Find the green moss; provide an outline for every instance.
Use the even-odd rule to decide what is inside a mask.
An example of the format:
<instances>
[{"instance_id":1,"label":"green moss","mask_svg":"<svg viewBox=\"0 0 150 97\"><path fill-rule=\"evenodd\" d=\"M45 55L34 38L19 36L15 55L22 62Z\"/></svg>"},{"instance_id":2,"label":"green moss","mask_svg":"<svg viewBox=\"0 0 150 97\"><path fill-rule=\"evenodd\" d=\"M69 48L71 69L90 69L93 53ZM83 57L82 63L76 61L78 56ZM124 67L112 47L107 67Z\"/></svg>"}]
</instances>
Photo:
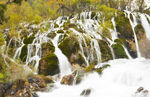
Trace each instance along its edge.
<instances>
[{"instance_id":1,"label":"green moss","mask_svg":"<svg viewBox=\"0 0 150 97\"><path fill-rule=\"evenodd\" d=\"M77 38L73 36L69 36L71 37L67 37L58 45L60 46L58 46L67 57L70 58L70 57L72 53L76 53L79 49L79 44Z\"/></svg>"},{"instance_id":2,"label":"green moss","mask_svg":"<svg viewBox=\"0 0 150 97\"><path fill-rule=\"evenodd\" d=\"M4 82L4 76L1 72L0 75L0 83Z\"/></svg>"},{"instance_id":3,"label":"green moss","mask_svg":"<svg viewBox=\"0 0 150 97\"><path fill-rule=\"evenodd\" d=\"M125 52L123 46L122 48L121 44L117 43L118 44L113 44L112 47L114 51L115 55L115 58L118 58L116 59L121 58L128 58Z\"/></svg>"},{"instance_id":4,"label":"green moss","mask_svg":"<svg viewBox=\"0 0 150 97\"><path fill-rule=\"evenodd\" d=\"M42 49L42 57L47 56L51 51L53 53L55 51L55 47L54 47L52 42L51 41L47 43L44 43L41 45Z\"/></svg>"},{"instance_id":5,"label":"green moss","mask_svg":"<svg viewBox=\"0 0 150 97\"><path fill-rule=\"evenodd\" d=\"M123 41L120 39L115 39L114 42L121 44L123 44Z\"/></svg>"},{"instance_id":6,"label":"green moss","mask_svg":"<svg viewBox=\"0 0 150 97\"><path fill-rule=\"evenodd\" d=\"M62 30L58 30L57 33L64 33L64 31Z\"/></svg>"},{"instance_id":7,"label":"green moss","mask_svg":"<svg viewBox=\"0 0 150 97\"><path fill-rule=\"evenodd\" d=\"M52 32L48 34L49 35L46 35L52 39L56 36L56 33L54 32Z\"/></svg>"},{"instance_id":8,"label":"green moss","mask_svg":"<svg viewBox=\"0 0 150 97\"><path fill-rule=\"evenodd\" d=\"M109 64L105 64L101 67L100 68L96 68L96 72L99 74L102 74L103 70L111 66Z\"/></svg>"},{"instance_id":9,"label":"green moss","mask_svg":"<svg viewBox=\"0 0 150 97\"><path fill-rule=\"evenodd\" d=\"M139 24L135 27L135 31L138 39L139 41L142 37L143 39L144 34L145 36L145 31L142 25L140 24Z\"/></svg>"},{"instance_id":10,"label":"green moss","mask_svg":"<svg viewBox=\"0 0 150 97\"><path fill-rule=\"evenodd\" d=\"M98 43L99 41L100 51L101 49L102 62L104 62L112 59L112 54L110 48L107 43L103 40L99 40Z\"/></svg>"},{"instance_id":11,"label":"green moss","mask_svg":"<svg viewBox=\"0 0 150 97\"><path fill-rule=\"evenodd\" d=\"M21 51L20 59L24 62L26 61L27 55L27 49L28 45L24 45L24 46Z\"/></svg>"},{"instance_id":12,"label":"green moss","mask_svg":"<svg viewBox=\"0 0 150 97\"><path fill-rule=\"evenodd\" d=\"M4 43L5 39L2 33L0 33L0 48Z\"/></svg>"},{"instance_id":13,"label":"green moss","mask_svg":"<svg viewBox=\"0 0 150 97\"><path fill-rule=\"evenodd\" d=\"M106 64L104 65L103 66L99 68L95 68L95 65L90 65L85 68L86 73L87 72L91 72L96 71L98 74L102 74L103 70L111 66L108 64Z\"/></svg>"},{"instance_id":14,"label":"green moss","mask_svg":"<svg viewBox=\"0 0 150 97\"><path fill-rule=\"evenodd\" d=\"M111 34L109 30L108 31L107 27L103 27L102 33L103 37L106 37L111 38Z\"/></svg>"},{"instance_id":15,"label":"green moss","mask_svg":"<svg viewBox=\"0 0 150 97\"><path fill-rule=\"evenodd\" d=\"M40 60L39 69L39 74L48 75L54 75L58 73L59 73L58 59L54 53L49 53L49 55L45 57Z\"/></svg>"},{"instance_id":16,"label":"green moss","mask_svg":"<svg viewBox=\"0 0 150 97\"><path fill-rule=\"evenodd\" d=\"M23 44L31 44L33 41L35 37L34 36L30 36L29 38L26 37L23 42L25 43Z\"/></svg>"},{"instance_id":17,"label":"green moss","mask_svg":"<svg viewBox=\"0 0 150 97\"><path fill-rule=\"evenodd\" d=\"M128 18L124 16L126 15L122 12L118 12L117 15L117 17L115 17L116 27L118 34L118 38L119 36L120 40L121 38L124 44L127 48L132 57L135 58L137 57L136 50L134 48L134 43L133 45L134 41L134 36L133 32L132 27Z\"/></svg>"},{"instance_id":18,"label":"green moss","mask_svg":"<svg viewBox=\"0 0 150 97\"><path fill-rule=\"evenodd\" d=\"M128 18L126 17L125 16L123 12L119 12L121 13L118 13L117 17L115 17L116 26L117 30L120 34L121 35L120 38L123 39L124 42L126 39L132 40L134 37L133 38L133 33L131 25Z\"/></svg>"},{"instance_id":19,"label":"green moss","mask_svg":"<svg viewBox=\"0 0 150 97\"><path fill-rule=\"evenodd\" d=\"M90 72L95 70L95 65L90 65L86 67L85 70L86 72Z\"/></svg>"}]
</instances>

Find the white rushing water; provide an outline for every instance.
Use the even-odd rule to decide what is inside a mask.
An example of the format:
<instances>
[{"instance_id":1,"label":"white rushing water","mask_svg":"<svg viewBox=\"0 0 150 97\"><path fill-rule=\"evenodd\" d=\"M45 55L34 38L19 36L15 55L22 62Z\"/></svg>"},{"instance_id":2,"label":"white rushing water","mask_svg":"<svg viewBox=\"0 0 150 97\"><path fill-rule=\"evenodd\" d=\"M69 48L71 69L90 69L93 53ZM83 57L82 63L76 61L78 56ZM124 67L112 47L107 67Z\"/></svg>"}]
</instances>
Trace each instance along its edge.
<instances>
[{"instance_id":1,"label":"white rushing water","mask_svg":"<svg viewBox=\"0 0 150 97\"><path fill-rule=\"evenodd\" d=\"M59 66L60 72L61 77L65 76L63 75L71 74L71 64L69 62L67 58L58 47L58 44L59 38L61 34L57 34L55 38L52 40L53 44L55 47L55 54L57 57L59 62Z\"/></svg>"},{"instance_id":2,"label":"white rushing water","mask_svg":"<svg viewBox=\"0 0 150 97\"><path fill-rule=\"evenodd\" d=\"M148 38L150 41L150 25L147 19L145 14L141 14L140 16L143 27L146 33L147 40Z\"/></svg>"},{"instance_id":3,"label":"white rushing water","mask_svg":"<svg viewBox=\"0 0 150 97\"><path fill-rule=\"evenodd\" d=\"M150 94L143 91L139 93L136 93L138 88L141 87L142 87L146 90L150 91L150 76L149 78L150 70L150 60L142 58L140 59L131 59L133 60L123 59L114 60L107 62L112 66L104 70L103 74L101 76L96 73L92 73L84 76L84 78L82 82L78 85L74 86L70 86L57 84L53 91L43 93L39 92L38 93L39 96L42 97L86 97L88 96L80 96L81 92L85 89L91 89L91 93L88 97L150 97Z\"/></svg>"},{"instance_id":4,"label":"white rushing water","mask_svg":"<svg viewBox=\"0 0 150 97\"><path fill-rule=\"evenodd\" d=\"M136 44L137 56L140 57L141 57L140 49L139 46L136 34L135 29L135 28L137 24L136 15L135 17L134 13L129 12L131 11L126 11L127 15L131 25L133 31L135 43ZM133 21L131 20L130 15L132 15L133 19Z\"/></svg>"}]
</instances>

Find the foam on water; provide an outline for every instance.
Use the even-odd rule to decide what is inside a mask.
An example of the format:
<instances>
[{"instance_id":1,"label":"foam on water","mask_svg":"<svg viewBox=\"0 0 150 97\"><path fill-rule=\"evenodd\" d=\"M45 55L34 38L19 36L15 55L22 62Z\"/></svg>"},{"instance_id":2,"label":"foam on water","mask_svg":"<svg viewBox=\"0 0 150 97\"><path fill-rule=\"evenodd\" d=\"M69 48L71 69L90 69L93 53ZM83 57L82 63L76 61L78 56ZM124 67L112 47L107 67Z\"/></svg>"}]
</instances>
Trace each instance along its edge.
<instances>
[{"instance_id":1,"label":"foam on water","mask_svg":"<svg viewBox=\"0 0 150 97\"><path fill-rule=\"evenodd\" d=\"M38 92L38 95L41 97L83 97L79 95L82 93L81 92L85 89L91 89L91 95L90 93L89 97L150 97L150 95L148 94L144 94L143 92L139 93L136 93L136 90L140 87L142 86L145 89L150 91L150 76L149 78L150 70L150 60L142 58L140 59L131 59L133 60L123 59L114 60L107 62L112 66L104 70L103 74L101 76L96 73L92 73L84 76L84 78L80 85L73 86L61 85L57 83L56 86L56 88L52 91L45 93Z\"/></svg>"}]
</instances>

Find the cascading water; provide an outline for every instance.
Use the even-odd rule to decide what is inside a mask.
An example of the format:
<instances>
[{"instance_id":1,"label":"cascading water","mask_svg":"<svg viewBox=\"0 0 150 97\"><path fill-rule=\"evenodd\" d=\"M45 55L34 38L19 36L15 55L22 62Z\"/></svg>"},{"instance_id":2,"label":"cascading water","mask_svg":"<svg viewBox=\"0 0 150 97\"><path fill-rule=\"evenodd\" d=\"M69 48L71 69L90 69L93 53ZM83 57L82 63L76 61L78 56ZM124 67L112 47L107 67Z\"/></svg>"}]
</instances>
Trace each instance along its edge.
<instances>
[{"instance_id":1,"label":"cascading water","mask_svg":"<svg viewBox=\"0 0 150 97\"><path fill-rule=\"evenodd\" d=\"M53 39L52 40L53 44L55 47L55 54L57 57L59 61L60 74L62 78L64 75L71 74L71 65L68 60L67 58L58 47L58 44L59 38L61 34L57 34L55 38Z\"/></svg>"},{"instance_id":2,"label":"cascading water","mask_svg":"<svg viewBox=\"0 0 150 97\"><path fill-rule=\"evenodd\" d=\"M138 42L137 37L135 31L135 26L137 25L137 21L135 15L132 13L128 11L126 11L127 15L128 18L132 27L133 32L134 36L135 44L136 44L137 56L140 57L141 57L141 55ZM130 15L132 15L133 19L133 21L131 20Z\"/></svg>"},{"instance_id":3,"label":"cascading water","mask_svg":"<svg viewBox=\"0 0 150 97\"><path fill-rule=\"evenodd\" d=\"M147 40L148 38L150 41L150 25L147 19L145 14L141 14L140 16L143 27L146 33Z\"/></svg>"},{"instance_id":4,"label":"cascading water","mask_svg":"<svg viewBox=\"0 0 150 97\"><path fill-rule=\"evenodd\" d=\"M150 73L150 60L146 59L142 58L144 59L136 59L132 60L124 59L113 60L108 62L111 66L112 67L105 69L102 75L103 76L100 76L96 73L92 73L88 75L86 75L81 83L81 84L74 86L69 86L61 85L52 91L45 93L38 92L38 95L41 97L51 97L49 96L58 97L84 97L80 95L83 90L87 89L91 89L91 94L87 97L150 97L150 95L146 92L143 91L150 90L150 85L149 87L150 81L149 75ZM138 94L137 89L140 87L142 87L146 90L144 90L139 93Z\"/></svg>"}]
</instances>

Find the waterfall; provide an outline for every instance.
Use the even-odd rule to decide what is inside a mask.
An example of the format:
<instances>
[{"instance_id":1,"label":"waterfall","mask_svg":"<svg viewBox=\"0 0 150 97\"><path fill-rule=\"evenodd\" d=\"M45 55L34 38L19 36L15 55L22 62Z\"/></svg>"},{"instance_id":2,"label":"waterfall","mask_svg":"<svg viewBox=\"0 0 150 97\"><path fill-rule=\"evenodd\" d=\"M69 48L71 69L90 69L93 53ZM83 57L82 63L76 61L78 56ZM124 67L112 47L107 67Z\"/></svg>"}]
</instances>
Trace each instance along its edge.
<instances>
[{"instance_id":1,"label":"waterfall","mask_svg":"<svg viewBox=\"0 0 150 97\"><path fill-rule=\"evenodd\" d=\"M149 75L150 73L150 64L149 66L150 60L146 59L134 59L130 60L126 59L116 59L118 60L113 60L106 63L104 64L110 64L111 66L111 67L104 70L103 75L99 76L97 73L92 73L84 76L83 81L78 85L68 86L62 85L58 85L57 88L52 91L43 93L40 92L36 93L40 96L38 97L51 97L49 96L56 97L86 97L88 96L81 96L82 91L86 89L90 89L91 91L90 95L88 97L150 97L150 94L145 92L144 91L148 90L149 92L150 88L150 85L149 87L150 81ZM144 90L140 92L136 92L139 87L143 87L144 89Z\"/></svg>"},{"instance_id":2,"label":"waterfall","mask_svg":"<svg viewBox=\"0 0 150 97\"><path fill-rule=\"evenodd\" d=\"M123 44L122 47L123 47L125 52L126 52L126 56L127 55L129 59L133 59L132 58L127 49Z\"/></svg>"},{"instance_id":3,"label":"waterfall","mask_svg":"<svg viewBox=\"0 0 150 97\"><path fill-rule=\"evenodd\" d=\"M124 11L127 13L128 17L129 20L132 27L133 32L134 36L135 44L136 44L137 56L140 57L141 57L141 55L138 42L137 37L135 32L135 28L137 24L136 18L135 15L128 11ZM131 20L130 15L134 16L133 17L133 21Z\"/></svg>"},{"instance_id":4,"label":"waterfall","mask_svg":"<svg viewBox=\"0 0 150 97\"><path fill-rule=\"evenodd\" d=\"M97 58L97 63L100 64L101 62L101 53L99 45L97 40L93 39L91 41L93 44L93 48L95 49Z\"/></svg>"},{"instance_id":5,"label":"waterfall","mask_svg":"<svg viewBox=\"0 0 150 97\"><path fill-rule=\"evenodd\" d=\"M112 32L110 28L112 39L114 41L111 41L111 40L107 38L107 39L111 45L113 44L115 39L119 39L118 38L116 27L116 24L114 20L114 16L112 19L113 20L111 20L114 28L114 32L113 30ZM128 56L129 59L133 59L132 58L126 47L123 45L121 46L123 47L125 51L127 56ZM113 53L114 53L113 49L111 47L111 51L113 51ZM113 58L114 57L116 56L113 54Z\"/></svg>"},{"instance_id":6,"label":"waterfall","mask_svg":"<svg viewBox=\"0 0 150 97\"><path fill-rule=\"evenodd\" d=\"M145 14L140 14L140 18L142 23L142 25L145 31L147 39L149 39L150 41L150 24L149 24Z\"/></svg>"},{"instance_id":7,"label":"waterfall","mask_svg":"<svg viewBox=\"0 0 150 97\"><path fill-rule=\"evenodd\" d=\"M57 57L59 62L59 66L60 72L61 77L65 76L63 75L71 74L71 65L68 60L67 58L58 47L58 44L59 38L61 34L57 34L55 38L51 40L53 41L52 42L55 47L55 52L54 52Z\"/></svg>"}]
</instances>

